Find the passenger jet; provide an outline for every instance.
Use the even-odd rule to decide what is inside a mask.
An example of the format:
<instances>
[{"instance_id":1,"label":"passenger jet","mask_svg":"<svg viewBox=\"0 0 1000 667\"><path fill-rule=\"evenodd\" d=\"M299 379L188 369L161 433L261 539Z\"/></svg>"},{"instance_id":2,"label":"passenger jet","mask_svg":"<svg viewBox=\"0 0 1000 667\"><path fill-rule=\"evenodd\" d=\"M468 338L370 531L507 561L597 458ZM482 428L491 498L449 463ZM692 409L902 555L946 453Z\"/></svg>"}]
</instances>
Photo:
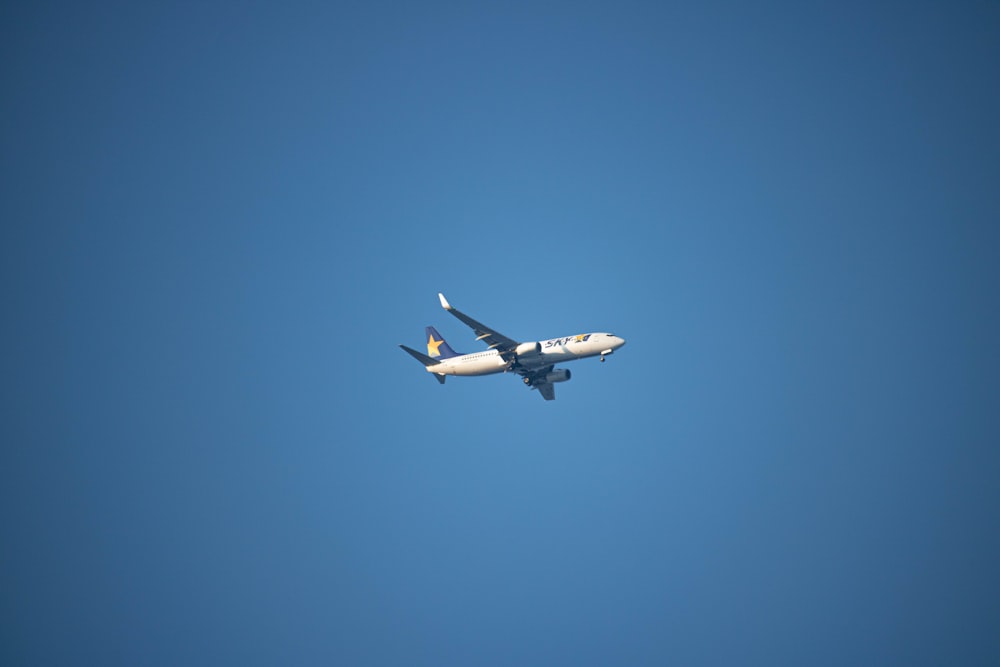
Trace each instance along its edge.
<instances>
[{"instance_id":1,"label":"passenger jet","mask_svg":"<svg viewBox=\"0 0 1000 667\"><path fill-rule=\"evenodd\" d=\"M488 345L488 351L469 354L456 353L433 326L426 327L427 355L403 345L399 346L420 362L443 385L447 375L472 376L511 372L519 374L527 386L538 391L545 400L555 400L554 383L570 380L571 374L568 369L555 369L555 364L599 355L601 361L625 344L625 339L609 333L588 333L540 341L518 342L503 335L459 311L450 305L442 293L438 293L442 307L472 329L478 338Z\"/></svg>"}]
</instances>

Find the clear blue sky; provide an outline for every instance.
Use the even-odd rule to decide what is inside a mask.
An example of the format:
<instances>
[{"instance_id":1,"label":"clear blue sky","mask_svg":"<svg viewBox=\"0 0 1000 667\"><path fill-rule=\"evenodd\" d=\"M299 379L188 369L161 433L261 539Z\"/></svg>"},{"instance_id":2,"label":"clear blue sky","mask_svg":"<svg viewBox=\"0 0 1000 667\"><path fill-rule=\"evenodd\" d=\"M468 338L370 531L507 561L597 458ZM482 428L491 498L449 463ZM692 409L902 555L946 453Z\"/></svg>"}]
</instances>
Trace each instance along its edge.
<instances>
[{"instance_id":1,"label":"clear blue sky","mask_svg":"<svg viewBox=\"0 0 1000 667\"><path fill-rule=\"evenodd\" d=\"M997 3L165 3L20 3L0 7L0 287L3 301L0 478L0 662L6 665L87 664L546 665L997 665L1000 661L1000 14ZM420 346L424 325L434 324L459 351L480 350L469 331L437 306L438 290L470 314L518 340L609 330L629 341L609 362L579 361L551 404L506 376L436 382L395 345Z\"/></svg>"}]
</instances>

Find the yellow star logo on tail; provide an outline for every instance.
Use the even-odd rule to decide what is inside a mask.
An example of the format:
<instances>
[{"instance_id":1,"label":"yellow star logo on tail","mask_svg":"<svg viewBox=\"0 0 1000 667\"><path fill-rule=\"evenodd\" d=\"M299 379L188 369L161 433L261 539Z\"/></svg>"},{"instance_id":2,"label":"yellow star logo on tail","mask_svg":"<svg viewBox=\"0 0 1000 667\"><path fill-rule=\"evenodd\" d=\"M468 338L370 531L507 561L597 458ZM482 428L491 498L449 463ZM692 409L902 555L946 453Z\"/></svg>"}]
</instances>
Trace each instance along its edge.
<instances>
[{"instance_id":1,"label":"yellow star logo on tail","mask_svg":"<svg viewBox=\"0 0 1000 667\"><path fill-rule=\"evenodd\" d=\"M433 357L440 356L439 347L445 341L441 340L435 340L433 335L429 335L429 339L427 344L428 356Z\"/></svg>"}]
</instances>

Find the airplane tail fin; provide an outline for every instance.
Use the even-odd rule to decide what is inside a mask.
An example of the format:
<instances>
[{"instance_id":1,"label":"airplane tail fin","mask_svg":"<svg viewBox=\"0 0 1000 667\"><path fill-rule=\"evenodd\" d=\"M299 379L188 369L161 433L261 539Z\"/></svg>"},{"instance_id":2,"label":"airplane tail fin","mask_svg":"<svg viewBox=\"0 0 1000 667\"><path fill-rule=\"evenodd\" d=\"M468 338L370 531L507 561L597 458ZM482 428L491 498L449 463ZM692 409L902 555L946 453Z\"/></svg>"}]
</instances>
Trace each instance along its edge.
<instances>
[{"instance_id":1,"label":"airplane tail fin","mask_svg":"<svg viewBox=\"0 0 1000 667\"><path fill-rule=\"evenodd\" d=\"M427 338L427 352L428 356L434 359L448 359L459 355L455 352L434 327L430 326L425 328L425 334Z\"/></svg>"}]
</instances>

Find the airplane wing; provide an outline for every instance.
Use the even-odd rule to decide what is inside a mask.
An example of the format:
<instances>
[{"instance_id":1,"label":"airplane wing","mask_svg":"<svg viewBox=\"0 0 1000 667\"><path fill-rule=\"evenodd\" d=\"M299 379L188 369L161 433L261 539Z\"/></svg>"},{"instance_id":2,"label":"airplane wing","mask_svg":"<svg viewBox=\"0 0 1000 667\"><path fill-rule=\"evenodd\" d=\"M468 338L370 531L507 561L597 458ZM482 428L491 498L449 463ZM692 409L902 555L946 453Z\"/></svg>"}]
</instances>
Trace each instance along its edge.
<instances>
[{"instance_id":1,"label":"airplane wing","mask_svg":"<svg viewBox=\"0 0 1000 667\"><path fill-rule=\"evenodd\" d=\"M490 349L497 349L502 355L513 350L518 346L518 342L505 336L457 310L450 305L442 293L439 293L439 297L442 307L468 326L474 330L478 340L483 340L488 345Z\"/></svg>"},{"instance_id":2,"label":"airplane wing","mask_svg":"<svg viewBox=\"0 0 1000 667\"><path fill-rule=\"evenodd\" d=\"M475 331L478 340L486 342L490 349L496 349L505 360L512 362L514 358L514 351L519 343L488 327L451 306L443 294L439 292L439 297L442 307ZM530 372L517 370L531 387L537 389L544 399L548 401L555 399L554 385L550 382L539 382L535 379L543 377L552 371L552 365Z\"/></svg>"},{"instance_id":3,"label":"airplane wing","mask_svg":"<svg viewBox=\"0 0 1000 667\"><path fill-rule=\"evenodd\" d=\"M551 383L541 383L533 385L538 390L546 401L554 400L555 398L554 385Z\"/></svg>"},{"instance_id":4,"label":"airplane wing","mask_svg":"<svg viewBox=\"0 0 1000 667\"><path fill-rule=\"evenodd\" d=\"M517 371L524 379L526 384L530 387L538 390L544 399L547 401L555 400L554 384L540 380L553 371L554 365L550 365L536 371Z\"/></svg>"}]
</instances>

